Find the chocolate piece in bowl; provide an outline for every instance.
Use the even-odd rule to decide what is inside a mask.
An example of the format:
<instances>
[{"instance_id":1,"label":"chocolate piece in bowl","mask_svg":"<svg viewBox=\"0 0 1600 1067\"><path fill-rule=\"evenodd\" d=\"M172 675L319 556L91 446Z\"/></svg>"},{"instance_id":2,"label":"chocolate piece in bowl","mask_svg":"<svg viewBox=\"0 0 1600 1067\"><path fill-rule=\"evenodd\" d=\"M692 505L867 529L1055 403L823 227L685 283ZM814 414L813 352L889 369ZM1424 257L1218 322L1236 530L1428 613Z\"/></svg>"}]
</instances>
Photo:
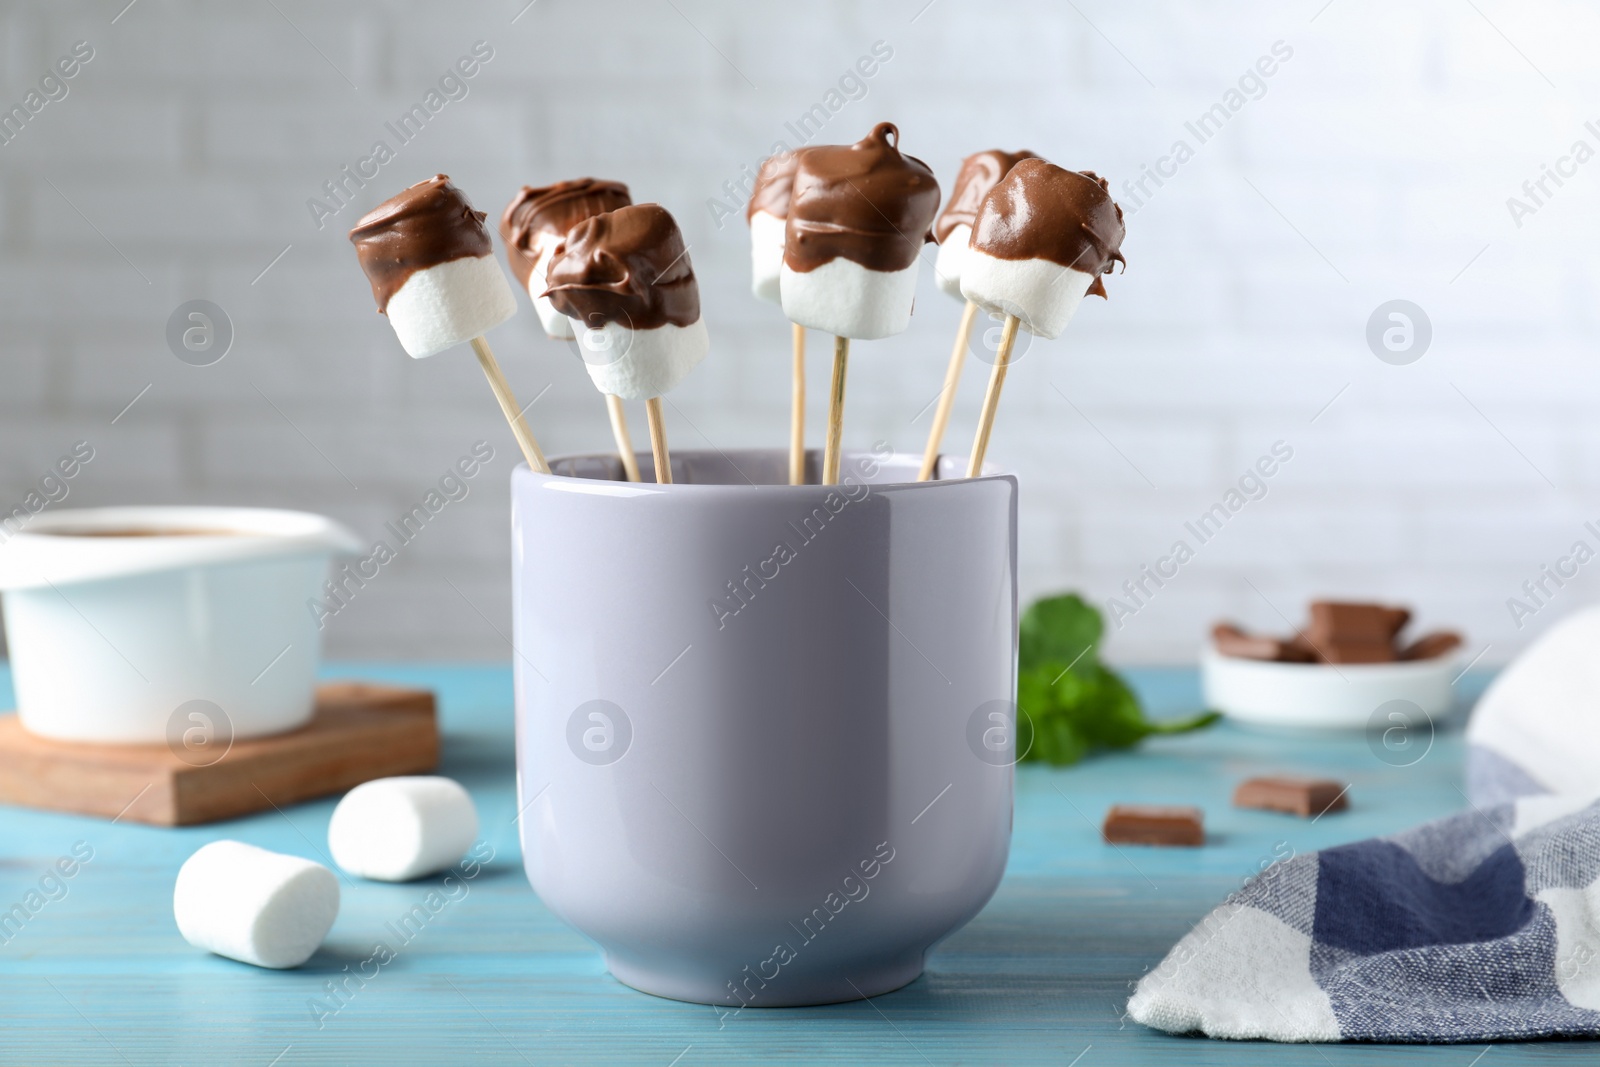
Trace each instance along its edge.
<instances>
[{"instance_id":1,"label":"chocolate piece in bowl","mask_svg":"<svg viewBox=\"0 0 1600 1067\"><path fill-rule=\"evenodd\" d=\"M1305 635L1325 662L1336 664L1364 664L1392 662L1397 658L1396 637L1410 619L1409 610L1372 603L1323 600L1310 604L1310 623Z\"/></svg>"},{"instance_id":2,"label":"chocolate piece in bowl","mask_svg":"<svg viewBox=\"0 0 1600 1067\"><path fill-rule=\"evenodd\" d=\"M1290 637L1251 634L1228 622L1217 623L1202 659L1202 686L1206 704L1237 720L1265 725L1344 729L1365 726L1376 708L1396 699L1420 707L1430 716L1447 713L1453 705L1453 673L1448 653L1460 643L1458 635L1442 632L1408 644L1398 638L1412 615L1407 609L1376 603L1322 600L1311 603L1311 623ZM1286 670L1281 664L1304 664Z\"/></svg>"},{"instance_id":3,"label":"chocolate piece in bowl","mask_svg":"<svg viewBox=\"0 0 1600 1067\"><path fill-rule=\"evenodd\" d=\"M1316 647L1320 653L1322 662L1333 664L1370 664L1394 662L1397 657L1395 649L1391 643L1345 641L1319 643Z\"/></svg>"},{"instance_id":4,"label":"chocolate piece in bowl","mask_svg":"<svg viewBox=\"0 0 1600 1067\"><path fill-rule=\"evenodd\" d=\"M1305 817L1319 816L1330 811L1342 811L1348 807L1348 786L1336 780L1278 776L1252 778L1240 783L1232 797L1235 807L1274 811Z\"/></svg>"},{"instance_id":5,"label":"chocolate piece in bowl","mask_svg":"<svg viewBox=\"0 0 1600 1067\"><path fill-rule=\"evenodd\" d=\"M1109 809L1102 828L1103 839L1108 843L1192 847L1205 844L1202 809L1189 806L1173 806L1118 804Z\"/></svg>"},{"instance_id":6,"label":"chocolate piece in bowl","mask_svg":"<svg viewBox=\"0 0 1600 1067\"><path fill-rule=\"evenodd\" d=\"M1213 644L1221 654L1234 657L1267 661L1292 662L1309 662L1312 657L1308 650L1292 642L1266 636L1249 634L1234 624L1224 622L1216 625L1212 631Z\"/></svg>"},{"instance_id":7,"label":"chocolate piece in bowl","mask_svg":"<svg viewBox=\"0 0 1600 1067\"><path fill-rule=\"evenodd\" d=\"M1452 631L1436 631L1425 635L1404 647L1399 654L1400 659L1406 661L1426 660L1446 655L1462 645L1463 639L1460 634Z\"/></svg>"},{"instance_id":8,"label":"chocolate piece in bowl","mask_svg":"<svg viewBox=\"0 0 1600 1067\"><path fill-rule=\"evenodd\" d=\"M1410 610L1373 603L1321 600L1310 603L1310 625L1306 632L1315 644L1391 644L1410 619Z\"/></svg>"}]
</instances>

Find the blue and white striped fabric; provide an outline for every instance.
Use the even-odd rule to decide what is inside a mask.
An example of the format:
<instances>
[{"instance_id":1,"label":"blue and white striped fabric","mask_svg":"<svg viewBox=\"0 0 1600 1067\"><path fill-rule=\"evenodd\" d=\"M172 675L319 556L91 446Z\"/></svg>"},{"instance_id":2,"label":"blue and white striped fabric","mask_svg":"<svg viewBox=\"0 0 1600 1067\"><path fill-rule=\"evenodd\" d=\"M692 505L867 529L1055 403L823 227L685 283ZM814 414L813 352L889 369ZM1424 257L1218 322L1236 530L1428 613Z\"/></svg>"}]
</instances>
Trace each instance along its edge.
<instances>
[{"instance_id":1,"label":"blue and white striped fabric","mask_svg":"<svg viewBox=\"0 0 1600 1067\"><path fill-rule=\"evenodd\" d=\"M1309 1041L1359 1040L1457 1042L1600 1035L1600 742L1600 609L1591 609L1562 622L1501 676L1473 712L1468 810L1406 832L1285 859L1261 873L1198 924L1138 986L1128 1005L1130 1017L1150 1027L1222 1038Z\"/></svg>"}]
</instances>

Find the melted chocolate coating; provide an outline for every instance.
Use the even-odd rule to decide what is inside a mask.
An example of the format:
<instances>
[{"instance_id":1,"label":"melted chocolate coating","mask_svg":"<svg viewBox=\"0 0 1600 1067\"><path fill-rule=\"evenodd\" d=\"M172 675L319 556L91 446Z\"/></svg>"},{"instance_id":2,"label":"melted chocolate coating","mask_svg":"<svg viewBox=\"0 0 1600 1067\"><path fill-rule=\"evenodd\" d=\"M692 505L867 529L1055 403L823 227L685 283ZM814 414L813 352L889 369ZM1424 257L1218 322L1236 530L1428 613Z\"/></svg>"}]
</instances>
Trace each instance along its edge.
<instances>
[{"instance_id":1,"label":"melted chocolate coating","mask_svg":"<svg viewBox=\"0 0 1600 1067\"><path fill-rule=\"evenodd\" d=\"M868 269L885 272L904 270L914 263L922 244L934 240L930 229L939 205L940 189L930 169L921 160L900 154L898 129L884 121L854 145L813 147L797 150L798 161L787 220L784 264L794 271L808 272L841 257Z\"/></svg>"},{"instance_id":2,"label":"melted chocolate coating","mask_svg":"<svg viewBox=\"0 0 1600 1067\"><path fill-rule=\"evenodd\" d=\"M950 197L934 228L935 237L940 244L944 243L954 229L961 225L973 227L982 200L994 186L1000 182L1019 161L1037 157L1035 153L1024 149L1012 154L997 148L969 155L963 162Z\"/></svg>"},{"instance_id":3,"label":"melted chocolate coating","mask_svg":"<svg viewBox=\"0 0 1600 1067\"><path fill-rule=\"evenodd\" d=\"M689 326L700 318L698 287L681 233L671 214L656 203L623 207L585 219L573 227L552 254L547 271L547 296L558 311L593 328L614 322L636 330L659 328L665 325Z\"/></svg>"},{"instance_id":4,"label":"melted chocolate coating","mask_svg":"<svg viewBox=\"0 0 1600 1067\"><path fill-rule=\"evenodd\" d=\"M746 213L747 221L758 211L763 211L777 218L787 218L795 175L799 160L797 152L790 151L776 154L767 158L761 165L751 194Z\"/></svg>"},{"instance_id":5,"label":"melted chocolate coating","mask_svg":"<svg viewBox=\"0 0 1600 1067\"><path fill-rule=\"evenodd\" d=\"M506 207L499 224L499 231L506 245L509 265L522 287L527 288L529 275L541 254L544 234L561 239L579 222L592 216L632 204L629 188L624 183L591 178L581 178L563 181L544 187L523 186Z\"/></svg>"},{"instance_id":6,"label":"melted chocolate coating","mask_svg":"<svg viewBox=\"0 0 1600 1067\"><path fill-rule=\"evenodd\" d=\"M412 186L379 205L359 220L348 234L371 285L380 313L413 273L458 259L492 254L492 242L484 223L486 213L475 211L463 193L441 173Z\"/></svg>"},{"instance_id":7,"label":"melted chocolate coating","mask_svg":"<svg viewBox=\"0 0 1600 1067\"><path fill-rule=\"evenodd\" d=\"M1107 181L1094 173L1070 171L1038 158L1019 161L982 200L971 239L971 248L997 258L1011 260L1042 259L1096 276L1087 292L1106 297L1099 275L1111 272L1113 263L1126 263L1119 247L1126 233L1120 208L1109 195Z\"/></svg>"}]
</instances>

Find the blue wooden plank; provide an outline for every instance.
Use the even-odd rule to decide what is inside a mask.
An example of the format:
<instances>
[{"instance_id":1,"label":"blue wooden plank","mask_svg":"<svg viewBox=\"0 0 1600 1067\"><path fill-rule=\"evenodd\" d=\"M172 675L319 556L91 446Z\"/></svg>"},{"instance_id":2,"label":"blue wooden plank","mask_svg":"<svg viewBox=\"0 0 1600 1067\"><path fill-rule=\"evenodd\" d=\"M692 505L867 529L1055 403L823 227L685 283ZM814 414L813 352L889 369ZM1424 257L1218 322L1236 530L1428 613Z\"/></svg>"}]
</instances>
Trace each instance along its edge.
<instances>
[{"instance_id":1,"label":"blue wooden plank","mask_svg":"<svg viewBox=\"0 0 1600 1067\"><path fill-rule=\"evenodd\" d=\"M937 951L923 980L876 1001L813 1009L752 1010L722 1021L714 1010L647 997L610 980L590 944L543 909L522 875L514 829L510 671L504 666L343 666L328 673L430 685L440 691L445 772L471 788L495 859L403 945L392 926L437 883L346 885L342 912L325 948L298 972L266 972L197 952L181 941L170 915L170 893L177 867L198 845L223 835L321 859L331 800L214 826L167 830L0 808L0 908L20 898L78 841L95 850L78 875L0 950L0 1062L340 1064L425 1062L695 1064L1067 1064L1173 1063L1343 1064L1413 1060L1466 1067L1478 1050L1448 1047L1286 1046L1223 1043L1155 1034L1121 1018L1128 989L1214 903L1271 857L1387 832L1460 808L1462 744L1456 724L1445 724L1425 758L1408 768L1387 765L1357 736L1274 736L1226 726L1061 770L1027 766L1019 773L1015 839L1007 877L990 907ZM1097 824L1107 805L1118 800L1171 800L1203 805L1212 842L1201 850L1112 849L1098 841ZM1228 807L1232 785L1242 776L1272 770L1317 771L1352 782L1352 810L1311 822ZM1193 710L1200 702L1194 671L1146 670L1129 673L1157 715ZM1496 1046L1491 1062L1514 1065L1595 1056L1593 1043ZM395 958L362 984L350 979L380 938L398 948ZM330 1000L326 983L342 981L350 993ZM1460 683L1467 697L1485 682L1475 674Z\"/></svg>"}]
</instances>

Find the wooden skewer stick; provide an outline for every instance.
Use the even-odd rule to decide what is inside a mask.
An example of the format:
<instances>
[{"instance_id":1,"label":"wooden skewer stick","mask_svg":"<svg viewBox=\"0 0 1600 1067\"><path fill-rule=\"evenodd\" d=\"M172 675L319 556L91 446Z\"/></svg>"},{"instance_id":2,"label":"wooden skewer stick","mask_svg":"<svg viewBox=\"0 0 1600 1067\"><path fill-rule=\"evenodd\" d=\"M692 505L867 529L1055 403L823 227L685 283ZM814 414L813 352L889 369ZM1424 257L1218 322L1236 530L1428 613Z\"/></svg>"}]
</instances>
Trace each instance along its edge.
<instances>
[{"instance_id":1,"label":"wooden skewer stick","mask_svg":"<svg viewBox=\"0 0 1600 1067\"><path fill-rule=\"evenodd\" d=\"M1013 315L1006 315L995 361L983 404L978 428L969 462L967 477L974 478L980 475L994 422L1003 385L1019 325L1019 319Z\"/></svg>"},{"instance_id":2,"label":"wooden skewer stick","mask_svg":"<svg viewBox=\"0 0 1600 1067\"><path fill-rule=\"evenodd\" d=\"M918 479L923 482L932 478L938 459L943 437L946 431L958 388L971 329L979 307L969 299L965 306L949 361L942 391L935 413Z\"/></svg>"},{"instance_id":3,"label":"wooden skewer stick","mask_svg":"<svg viewBox=\"0 0 1600 1067\"><path fill-rule=\"evenodd\" d=\"M805 328L797 323L792 323L792 379L791 432L789 472L791 486L805 484L805 420L806 390L805 355Z\"/></svg>"},{"instance_id":4,"label":"wooden skewer stick","mask_svg":"<svg viewBox=\"0 0 1600 1067\"><path fill-rule=\"evenodd\" d=\"M485 338L481 336L471 339L472 347L529 466L538 473L551 474L550 468L495 357Z\"/></svg>"},{"instance_id":5,"label":"wooden skewer stick","mask_svg":"<svg viewBox=\"0 0 1600 1067\"><path fill-rule=\"evenodd\" d=\"M835 337L835 344L822 484L837 484L841 460L842 420L849 349L849 339L845 337Z\"/></svg>"},{"instance_id":6,"label":"wooden skewer stick","mask_svg":"<svg viewBox=\"0 0 1600 1067\"><path fill-rule=\"evenodd\" d=\"M669 484L673 481L662 413L660 397L651 397L646 402L646 408L657 484Z\"/></svg>"},{"instance_id":7,"label":"wooden skewer stick","mask_svg":"<svg viewBox=\"0 0 1600 1067\"><path fill-rule=\"evenodd\" d=\"M641 482L641 475L633 449L621 398L614 395L604 394L613 433L626 479L631 482Z\"/></svg>"}]
</instances>

